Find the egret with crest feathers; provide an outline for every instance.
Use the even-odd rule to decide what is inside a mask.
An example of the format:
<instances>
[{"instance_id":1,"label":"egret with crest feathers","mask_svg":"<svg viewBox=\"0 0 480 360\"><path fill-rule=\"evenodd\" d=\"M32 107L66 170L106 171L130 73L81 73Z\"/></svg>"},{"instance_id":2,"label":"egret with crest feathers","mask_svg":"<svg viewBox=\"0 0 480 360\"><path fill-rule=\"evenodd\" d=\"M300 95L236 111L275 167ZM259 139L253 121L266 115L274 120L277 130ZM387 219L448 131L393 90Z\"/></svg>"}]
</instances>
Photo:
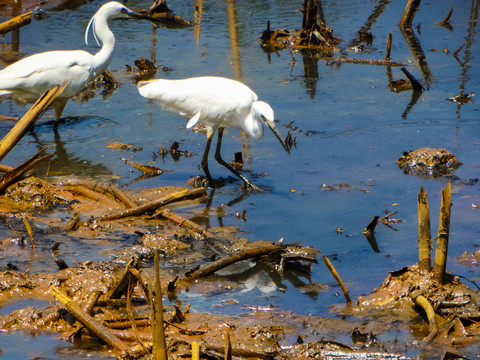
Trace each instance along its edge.
<instances>
[{"instance_id":1,"label":"egret with crest feathers","mask_svg":"<svg viewBox=\"0 0 480 360\"><path fill-rule=\"evenodd\" d=\"M121 18L134 17L135 13L120 3L113 1L103 5L91 19L86 29L85 40L88 45L88 34L91 27L98 45L102 44L101 49L94 55L82 50L52 51L35 54L20 60L0 71L0 95L11 94L14 100L21 103L34 102L41 94L57 85L61 85L67 80L67 85L59 97L54 101L56 120L59 120L69 98L75 95L84 89L86 84L106 70L112 59L115 45L115 38L108 25L108 21Z\"/></svg>"},{"instance_id":2,"label":"egret with crest feathers","mask_svg":"<svg viewBox=\"0 0 480 360\"><path fill-rule=\"evenodd\" d=\"M243 130L254 139L258 140L262 138L264 133L264 124L268 126L289 154L289 148L285 143L275 126L274 119L274 113L270 105L262 101L258 101L258 97L249 87L238 81L220 77L210 77L206 76L179 80L159 79L139 82L138 87L140 94L147 98L154 99L167 110L189 119L186 128L190 128L199 123L207 128L207 141L201 164L210 186L216 187L208 168L208 155L214 133L218 131L218 138L215 155L215 159L242 180L247 187L254 189L259 189L239 172L221 158L220 151L224 128L238 128Z\"/></svg>"}]
</instances>

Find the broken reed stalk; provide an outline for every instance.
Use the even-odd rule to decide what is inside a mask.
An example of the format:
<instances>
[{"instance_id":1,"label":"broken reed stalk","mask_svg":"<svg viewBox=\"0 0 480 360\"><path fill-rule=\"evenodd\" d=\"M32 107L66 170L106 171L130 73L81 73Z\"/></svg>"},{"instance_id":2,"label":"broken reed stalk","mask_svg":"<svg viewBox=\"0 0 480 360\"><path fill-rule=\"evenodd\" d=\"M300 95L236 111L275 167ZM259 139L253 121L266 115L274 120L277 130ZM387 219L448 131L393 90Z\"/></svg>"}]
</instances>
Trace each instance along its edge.
<instances>
[{"instance_id":1,"label":"broken reed stalk","mask_svg":"<svg viewBox=\"0 0 480 360\"><path fill-rule=\"evenodd\" d=\"M413 21L413 19L415 15L418 10L421 0L409 0L405 8L404 12L400 21L399 26L405 28L410 28Z\"/></svg>"},{"instance_id":2,"label":"broken reed stalk","mask_svg":"<svg viewBox=\"0 0 480 360\"><path fill-rule=\"evenodd\" d=\"M439 225L433 270L434 278L441 284L443 284L445 272L446 272L446 265L448 250L451 204L451 182L449 181L442 193L440 213Z\"/></svg>"},{"instance_id":3,"label":"broken reed stalk","mask_svg":"<svg viewBox=\"0 0 480 360\"><path fill-rule=\"evenodd\" d=\"M95 202L99 203L110 208L115 208L119 205L116 201L103 194L96 191L88 188L81 185L65 185L65 189L66 189L75 194L91 200Z\"/></svg>"},{"instance_id":4,"label":"broken reed stalk","mask_svg":"<svg viewBox=\"0 0 480 360\"><path fill-rule=\"evenodd\" d=\"M34 248L35 246L35 244L33 236L33 232L29 222L25 214L23 212L21 215L26 228L28 234L30 239L31 247Z\"/></svg>"},{"instance_id":5,"label":"broken reed stalk","mask_svg":"<svg viewBox=\"0 0 480 360\"><path fill-rule=\"evenodd\" d=\"M2 23L0 23L0 35L4 35L9 32L24 26L30 24L33 12L34 11L31 11L26 13L22 14Z\"/></svg>"},{"instance_id":6,"label":"broken reed stalk","mask_svg":"<svg viewBox=\"0 0 480 360\"><path fill-rule=\"evenodd\" d=\"M45 92L28 111L17 123L2 140L0 143L0 161L4 159L9 152L20 140L24 135L34 124L39 117L41 117L53 100L62 92L66 85L66 81L62 86L56 86L52 89Z\"/></svg>"},{"instance_id":7,"label":"broken reed stalk","mask_svg":"<svg viewBox=\"0 0 480 360\"><path fill-rule=\"evenodd\" d=\"M160 282L159 259L159 253L158 249L155 250L154 261L155 274L154 287L155 291L154 298L154 302L155 306L153 312L154 318L152 319L153 335L153 360L168 360L167 352L163 322L163 306L161 286Z\"/></svg>"},{"instance_id":8,"label":"broken reed stalk","mask_svg":"<svg viewBox=\"0 0 480 360\"><path fill-rule=\"evenodd\" d=\"M422 186L418 194L418 232L419 254L419 270L430 271L431 269L431 241L430 220L430 216L428 198L427 193Z\"/></svg>"},{"instance_id":9,"label":"broken reed stalk","mask_svg":"<svg viewBox=\"0 0 480 360\"><path fill-rule=\"evenodd\" d=\"M200 352L199 343L197 341L193 341L191 344L192 352L192 360L200 360Z\"/></svg>"},{"instance_id":10,"label":"broken reed stalk","mask_svg":"<svg viewBox=\"0 0 480 360\"><path fill-rule=\"evenodd\" d=\"M84 305L82 309L84 312L90 315L97 302L99 298L102 293L100 290L94 290L89 296L86 303Z\"/></svg>"},{"instance_id":11,"label":"broken reed stalk","mask_svg":"<svg viewBox=\"0 0 480 360\"><path fill-rule=\"evenodd\" d=\"M339 275L330 261L325 255L322 255L324 261L327 267L334 277L337 282L340 286L345 297L347 304L350 305L351 303L351 299L349 295L348 291Z\"/></svg>"},{"instance_id":12,"label":"broken reed stalk","mask_svg":"<svg viewBox=\"0 0 480 360\"><path fill-rule=\"evenodd\" d=\"M227 360L232 360L232 347L230 339L230 332L227 330L225 342L225 348L224 359Z\"/></svg>"},{"instance_id":13,"label":"broken reed stalk","mask_svg":"<svg viewBox=\"0 0 480 360\"><path fill-rule=\"evenodd\" d=\"M136 340L140 345L142 349L145 354L149 354L147 347L143 342L139 334L135 317L133 313L132 301L132 297L134 292L135 287L138 281L134 276L129 277L129 282L126 297L126 309L127 315L130 321L131 326L134 332Z\"/></svg>"},{"instance_id":14,"label":"broken reed stalk","mask_svg":"<svg viewBox=\"0 0 480 360\"><path fill-rule=\"evenodd\" d=\"M121 203L127 208L132 208L137 206L134 200L130 198L127 194L123 192L114 185L104 185L98 182L92 180L84 179L63 179L59 181L65 186L73 186L71 187L80 186L89 189L97 193L105 194L109 194Z\"/></svg>"},{"instance_id":15,"label":"broken reed stalk","mask_svg":"<svg viewBox=\"0 0 480 360\"><path fill-rule=\"evenodd\" d=\"M392 40L392 32L389 32L387 40L386 55L385 59L386 61L390 61L391 50Z\"/></svg>"},{"instance_id":16,"label":"broken reed stalk","mask_svg":"<svg viewBox=\"0 0 480 360\"><path fill-rule=\"evenodd\" d=\"M6 188L23 176L26 173L33 168L36 164L45 159L54 155L53 153L42 155L42 153L48 148L43 148L36 154L29 159L12 170L4 174L0 179L0 195L4 192Z\"/></svg>"},{"instance_id":17,"label":"broken reed stalk","mask_svg":"<svg viewBox=\"0 0 480 360\"><path fill-rule=\"evenodd\" d=\"M424 310L428 320L429 324L429 335L422 340L426 342L430 342L434 339L437 334L438 330L436 319L435 312L432 306L428 300L422 295L418 293L412 293L411 296L415 303L419 306Z\"/></svg>"},{"instance_id":18,"label":"broken reed stalk","mask_svg":"<svg viewBox=\"0 0 480 360\"><path fill-rule=\"evenodd\" d=\"M54 296L54 297L62 303L70 313L90 331L109 345L127 354L130 350L129 346L114 335L105 326L82 310L75 302L57 288L53 286L49 289Z\"/></svg>"},{"instance_id":19,"label":"broken reed stalk","mask_svg":"<svg viewBox=\"0 0 480 360\"><path fill-rule=\"evenodd\" d=\"M175 223L180 227L185 229L191 233L195 235L200 235L211 250L220 255L224 255L224 251L220 251L216 249L214 242L216 238L213 234L204 229L203 227L196 223L192 221L181 216L170 209L158 209L153 215L153 217L161 216Z\"/></svg>"},{"instance_id":20,"label":"broken reed stalk","mask_svg":"<svg viewBox=\"0 0 480 360\"><path fill-rule=\"evenodd\" d=\"M176 192L165 195L158 199L148 203L116 213L102 216L92 220L101 221L105 221L116 220L132 216L139 216L147 212L149 212L169 203L186 199L191 198L202 196L206 194L206 188L197 188L193 189L186 189Z\"/></svg>"}]
</instances>

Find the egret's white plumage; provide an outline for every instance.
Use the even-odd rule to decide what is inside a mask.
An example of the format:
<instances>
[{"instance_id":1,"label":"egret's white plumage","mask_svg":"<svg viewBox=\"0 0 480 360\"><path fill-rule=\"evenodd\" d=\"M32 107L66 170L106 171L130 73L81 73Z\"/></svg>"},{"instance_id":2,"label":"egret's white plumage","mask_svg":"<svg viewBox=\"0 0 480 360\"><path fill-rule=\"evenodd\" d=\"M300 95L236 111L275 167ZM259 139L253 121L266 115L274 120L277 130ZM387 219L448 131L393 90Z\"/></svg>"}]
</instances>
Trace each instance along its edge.
<instances>
[{"instance_id":1,"label":"egret's white plumage","mask_svg":"<svg viewBox=\"0 0 480 360\"><path fill-rule=\"evenodd\" d=\"M17 62L0 71L0 95L11 93L15 100L22 103L35 101L42 93L58 85L68 82L61 95L56 99L55 106L57 120L59 119L68 99L83 90L88 82L102 73L109 65L113 55L115 43L115 38L108 26L108 21L131 16L133 12L120 3L113 1L103 5L91 19L86 30L85 39L88 45L88 33L91 26L96 40L102 43L101 49L94 55L82 50L56 51L51 51L32 55Z\"/></svg>"},{"instance_id":2,"label":"egret's white plumage","mask_svg":"<svg viewBox=\"0 0 480 360\"><path fill-rule=\"evenodd\" d=\"M262 139L264 132L263 124L267 124L289 154L289 149L284 142L274 124L274 113L270 105L262 101L258 101L258 97L249 87L238 81L220 77L196 77L187 79L175 80L159 79L139 82L138 87L140 94L147 98L154 99L167 110L189 119L187 129L198 123L207 128L207 142L202 161L202 165L210 185L215 186L208 169L208 154L213 135L218 130L218 139L215 157L217 161L226 167L236 175L249 187L258 188L222 159L220 155L221 140L224 128L240 128L256 140Z\"/></svg>"}]
</instances>

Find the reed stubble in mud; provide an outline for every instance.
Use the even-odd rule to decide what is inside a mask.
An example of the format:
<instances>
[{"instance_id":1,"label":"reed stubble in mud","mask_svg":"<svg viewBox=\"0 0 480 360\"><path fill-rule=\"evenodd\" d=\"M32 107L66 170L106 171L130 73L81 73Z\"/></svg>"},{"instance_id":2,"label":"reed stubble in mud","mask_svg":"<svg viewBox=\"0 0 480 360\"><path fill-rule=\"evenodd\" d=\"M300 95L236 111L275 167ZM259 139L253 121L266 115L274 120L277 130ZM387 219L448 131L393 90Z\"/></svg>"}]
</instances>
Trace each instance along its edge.
<instances>
[{"instance_id":1,"label":"reed stubble in mud","mask_svg":"<svg viewBox=\"0 0 480 360\"><path fill-rule=\"evenodd\" d=\"M427 193L422 186L418 194L418 231L419 253L419 266L420 270L429 271L431 270L431 242L430 219L429 205L428 200Z\"/></svg>"}]
</instances>

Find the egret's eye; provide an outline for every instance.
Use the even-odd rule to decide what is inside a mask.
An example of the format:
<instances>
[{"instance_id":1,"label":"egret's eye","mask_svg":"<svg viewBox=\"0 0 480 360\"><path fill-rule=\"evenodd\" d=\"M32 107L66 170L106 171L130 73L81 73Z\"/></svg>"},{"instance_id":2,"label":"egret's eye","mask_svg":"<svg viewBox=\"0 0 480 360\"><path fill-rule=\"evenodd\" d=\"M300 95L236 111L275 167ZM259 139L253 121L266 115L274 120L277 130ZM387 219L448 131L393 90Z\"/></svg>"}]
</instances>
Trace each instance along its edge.
<instances>
[{"instance_id":1,"label":"egret's eye","mask_svg":"<svg viewBox=\"0 0 480 360\"><path fill-rule=\"evenodd\" d=\"M121 11L121 13L128 14L129 12L130 11L126 8L122 8Z\"/></svg>"}]
</instances>

